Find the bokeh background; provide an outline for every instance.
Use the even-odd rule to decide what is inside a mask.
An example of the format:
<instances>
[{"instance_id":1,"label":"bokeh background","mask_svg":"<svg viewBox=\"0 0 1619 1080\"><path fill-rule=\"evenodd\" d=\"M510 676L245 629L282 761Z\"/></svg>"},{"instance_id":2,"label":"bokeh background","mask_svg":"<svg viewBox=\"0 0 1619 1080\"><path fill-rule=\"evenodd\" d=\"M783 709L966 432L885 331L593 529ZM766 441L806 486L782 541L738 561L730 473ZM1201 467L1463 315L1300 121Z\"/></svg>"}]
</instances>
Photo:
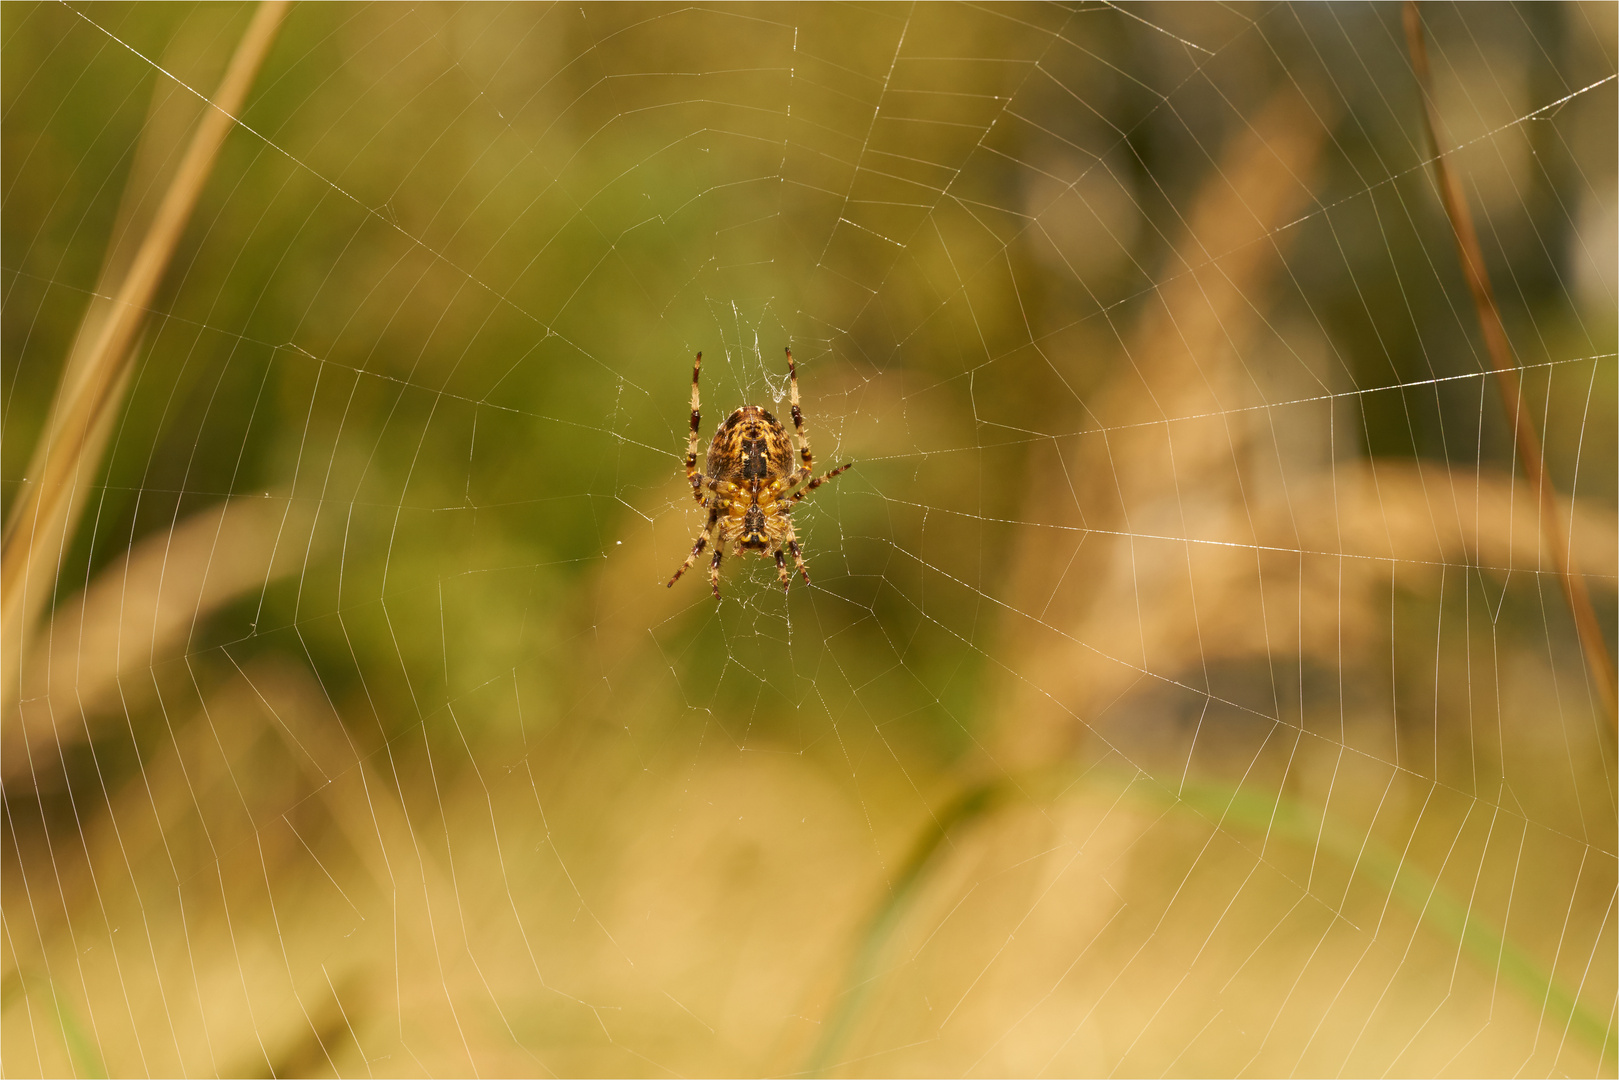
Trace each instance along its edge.
<instances>
[{"instance_id":1,"label":"bokeh background","mask_svg":"<svg viewBox=\"0 0 1619 1080\"><path fill-rule=\"evenodd\" d=\"M156 295L136 355L25 633L5 643L2 1066L6 1075L1600 1074L1617 1071L1616 742L1552 567L1435 188L1396 5L1081 5L295 5L285 19ZM1561 504L1571 558L1590 588L1611 657L1616 625L1616 6L1425 6L1443 140L1469 200ZM254 9L228 4L30 4L0 6L3 488L8 529L75 342L104 310ZM691 354L704 350L704 433L738 404L782 402L791 344L817 457L858 465L795 513L814 584L783 595L765 561L730 559L717 604L700 573L665 589L700 523L682 473Z\"/></svg>"}]
</instances>

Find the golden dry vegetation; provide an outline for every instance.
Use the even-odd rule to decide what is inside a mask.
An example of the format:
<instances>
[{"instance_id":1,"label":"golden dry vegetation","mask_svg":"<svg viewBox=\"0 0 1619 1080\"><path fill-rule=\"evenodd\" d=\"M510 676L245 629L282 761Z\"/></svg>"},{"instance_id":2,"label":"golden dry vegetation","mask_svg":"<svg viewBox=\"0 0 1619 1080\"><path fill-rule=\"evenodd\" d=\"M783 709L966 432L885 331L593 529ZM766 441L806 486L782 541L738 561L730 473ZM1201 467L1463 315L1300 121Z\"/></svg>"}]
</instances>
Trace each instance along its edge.
<instances>
[{"instance_id":1,"label":"golden dry vegetation","mask_svg":"<svg viewBox=\"0 0 1619 1080\"><path fill-rule=\"evenodd\" d=\"M35 5L0 6L4 464L0 1068L7 1075L1614 1075L1619 1066L1616 749L1603 683L1617 629L1615 6L1425 7L1439 139L1471 210L1523 393L1509 416L1440 197L1399 7L1172 5ZM773 565L731 558L718 605L698 573L666 590L699 522L682 472L691 353L704 350L705 432L737 403L781 401L791 343L818 458L858 465L795 513L815 585L778 592ZM1522 412L1557 496L1542 500L1512 429ZM1598 635L1580 638L1559 566L1589 593Z\"/></svg>"}]
</instances>

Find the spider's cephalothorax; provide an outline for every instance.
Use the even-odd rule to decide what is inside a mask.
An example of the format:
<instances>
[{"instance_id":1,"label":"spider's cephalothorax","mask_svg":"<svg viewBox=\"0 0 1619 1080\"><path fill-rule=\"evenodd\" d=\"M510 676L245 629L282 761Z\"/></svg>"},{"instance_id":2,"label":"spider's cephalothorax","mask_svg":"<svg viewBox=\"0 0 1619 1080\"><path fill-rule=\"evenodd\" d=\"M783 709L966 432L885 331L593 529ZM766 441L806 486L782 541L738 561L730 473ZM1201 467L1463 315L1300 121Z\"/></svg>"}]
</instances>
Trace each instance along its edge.
<instances>
[{"instance_id":1,"label":"spider's cephalothorax","mask_svg":"<svg viewBox=\"0 0 1619 1080\"><path fill-rule=\"evenodd\" d=\"M714 546L709 575L715 598L719 597L719 569L727 544L774 558L784 591L791 583L782 548L789 550L806 585L810 580L790 518L791 508L811 491L852 467L850 462L814 478L814 459L802 421L794 360L788 348L789 397L800 462L793 465L793 441L781 423L761 406L744 406L731 413L717 431L709 447L704 472L697 469L700 419L699 382L702 353L696 355L692 375L691 424L686 470L694 497L708 513L689 556L667 583L670 587L697 559L711 540Z\"/></svg>"}]
</instances>

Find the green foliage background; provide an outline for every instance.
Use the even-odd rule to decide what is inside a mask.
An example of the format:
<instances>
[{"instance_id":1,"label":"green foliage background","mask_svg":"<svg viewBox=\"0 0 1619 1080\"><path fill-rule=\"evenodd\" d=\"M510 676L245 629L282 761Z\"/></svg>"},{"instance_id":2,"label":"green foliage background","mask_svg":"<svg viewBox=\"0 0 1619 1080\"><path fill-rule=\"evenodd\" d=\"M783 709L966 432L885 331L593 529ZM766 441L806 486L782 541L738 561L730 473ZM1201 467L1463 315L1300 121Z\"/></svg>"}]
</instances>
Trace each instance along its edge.
<instances>
[{"instance_id":1,"label":"green foliage background","mask_svg":"<svg viewBox=\"0 0 1619 1080\"><path fill-rule=\"evenodd\" d=\"M1267 433L1283 491L1246 463L1235 507L1253 517L1267 497L1306 515L1291 468L1393 467L1508 479L1513 449L1422 150L1418 103L1394 6L304 5L293 8L164 281L99 479L58 569L55 608L202 510L260 500L283 533L276 571L117 669L117 694L79 703L50 750L6 765L4 1069L9 1073L869 1073L1615 1072L1615 753L1554 578L1478 552L1395 559L1366 602L1315 598L1344 645L1330 656L1278 636L1269 652L1167 647L1106 701L1063 688L1085 649L1126 650L1132 629L1065 622L1048 534L1113 544L1076 463L1106 436L1128 456L1130 382L1154 361L1134 351L1174 281L1199 272L1184 235L1270 103L1297 91L1325 131L1302 212L1261 233L1280 270L1227 277L1256 328L1226 351L1248 382L1224 421ZM1430 9L1440 95L1551 466L1600 556L1586 568L1609 644L1615 639L1615 509L1614 82L1612 5ZM251 9L224 5L12 4L0 8L3 492L9 512L117 224L149 117L215 85ZM732 559L718 606L697 576L664 590L698 523L682 477L690 354L704 350L704 430L742 401L779 401L791 343L818 457L859 464L796 515L815 585L777 592L772 566ZM1216 528L1202 461L1179 459L1178 536ZM1064 731L1029 751L1021 730Z\"/></svg>"}]
</instances>

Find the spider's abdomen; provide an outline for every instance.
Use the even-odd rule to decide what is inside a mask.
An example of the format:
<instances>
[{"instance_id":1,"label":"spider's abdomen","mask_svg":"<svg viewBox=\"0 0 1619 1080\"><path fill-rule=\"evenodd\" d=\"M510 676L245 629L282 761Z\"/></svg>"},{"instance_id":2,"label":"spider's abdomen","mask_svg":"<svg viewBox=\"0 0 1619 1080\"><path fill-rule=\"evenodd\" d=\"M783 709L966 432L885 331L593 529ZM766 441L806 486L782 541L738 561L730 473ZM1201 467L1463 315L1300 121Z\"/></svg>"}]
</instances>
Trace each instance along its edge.
<instances>
[{"instance_id":1,"label":"spider's abdomen","mask_svg":"<svg viewBox=\"0 0 1619 1080\"><path fill-rule=\"evenodd\" d=\"M781 423L761 406L746 406L733 412L716 432L707 455L707 474L716 479L744 485L767 484L788 475L793 470L793 452L791 442Z\"/></svg>"}]
</instances>

